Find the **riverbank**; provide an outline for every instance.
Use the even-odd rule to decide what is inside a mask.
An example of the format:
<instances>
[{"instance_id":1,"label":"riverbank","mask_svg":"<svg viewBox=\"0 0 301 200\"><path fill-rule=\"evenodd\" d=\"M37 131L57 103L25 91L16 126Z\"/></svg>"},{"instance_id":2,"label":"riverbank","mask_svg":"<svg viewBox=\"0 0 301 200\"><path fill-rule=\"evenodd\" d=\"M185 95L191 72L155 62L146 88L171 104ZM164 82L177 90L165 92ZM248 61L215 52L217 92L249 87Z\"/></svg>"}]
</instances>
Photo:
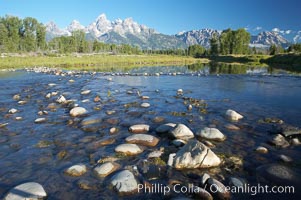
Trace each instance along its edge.
<instances>
[{"instance_id":1,"label":"riverbank","mask_svg":"<svg viewBox=\"0 0 301 200\"><path fill-rule=\"evenodd\" d=\"M280 54L263 60L260 62L270 65L275 68L280 69L288 70L289 71L301 73L301 54Z\"/></svg>"},{"instance_id":2,"label":"riverbank","mask_svg":"<svg viewBox=\"0 0 301 200\"><path fill-rule=\"evenodd\" d=\"M153 66L163 65L166 66L179 65L179 66L192 64L197 62L208 63L209 59L203 58L198 59L194 58L185 56L159 55L119 55L97 54L83 54L61 55L53 56L31 55L20 55L16 54L18 55L2 56L0 59L0 69L9 69L14 68L16 69L29 67L40 66L53 67L67 69L84 69L86 70L95 68L106 71L111 69L115 67L126 67Z\"/></svg>"},{"instance_id":3,"label":"riverbank","mask_svg":"<svg viewBox=\"0 0 301 200\"><path fill-rule=\"evenodd\" d=\"M121 55L99 54L71 54L67 55L63 54L43 55L35 53L29 54L1 54L0 61L0 69L19 69L31 67L41 66L71 70L84 70L107 71L113 71L116 69L120 69L129 70L135 67L154 66L185 66L200 63L207 63L211 62L213 63L237 65L260 66L265 66L272 65L276 68L297 72L301 71L301 54L282 54L273 56L267 55L225 55L211 56L199 58L195 58L187 56L165 55Z\"/></svg>"}]
</instances>

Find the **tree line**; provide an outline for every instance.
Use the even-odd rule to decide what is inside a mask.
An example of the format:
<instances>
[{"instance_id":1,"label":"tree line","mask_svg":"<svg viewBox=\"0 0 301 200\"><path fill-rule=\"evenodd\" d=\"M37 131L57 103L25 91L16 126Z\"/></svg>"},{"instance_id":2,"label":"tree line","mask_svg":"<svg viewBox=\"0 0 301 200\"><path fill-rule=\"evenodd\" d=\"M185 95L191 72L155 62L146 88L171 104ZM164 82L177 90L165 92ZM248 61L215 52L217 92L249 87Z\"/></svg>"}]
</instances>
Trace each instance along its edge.
<instances>
[{"instance_id":1,"label":"tree line","mask_svg":"<svg viewBox=\"0 0 301 200\"><path fill-rule=\"evenodd\" d=\"M221 32L221 34L214 34L210 41L210 48L207 49L200 45L192 45L185 49L149 50L151 49L142 50L138 47L127 44L108 44L94 40L87 40L85 32L80 30L74 31L71 36L63 36L54 38L50 41L46 43L46 29L44 25L33 18L29 17L23 19L13 16L6 16L4 17L0 17L0 52L42 52L48 51L58 53L71 53L75 52L80 53L105 53L110 52L114 54L159 54L172 55L191 56L196 58L213 55L223 55L240 54L244 55L249 54L255 54L262 53L253 48L249 47L251 36L246 30L242 28L235 30L227 29ZM271 45L266 54L274 55L285 52L301 53L301 44L293 44L288 49L284 50L281 46Z\"/></svg>"}]
</instances>

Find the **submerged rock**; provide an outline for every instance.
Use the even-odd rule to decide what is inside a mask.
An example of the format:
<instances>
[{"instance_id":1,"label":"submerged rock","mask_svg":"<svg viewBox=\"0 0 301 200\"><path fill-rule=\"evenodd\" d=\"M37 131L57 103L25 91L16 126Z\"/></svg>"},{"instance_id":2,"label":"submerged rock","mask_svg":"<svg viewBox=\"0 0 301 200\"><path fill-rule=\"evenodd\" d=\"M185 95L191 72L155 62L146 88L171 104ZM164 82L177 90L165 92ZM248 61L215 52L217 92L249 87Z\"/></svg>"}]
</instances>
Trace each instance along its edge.
<instances>
[{"instance_id":1,"label":"submerged rock","mask_svg":"<svg viewBox=\"0 0 301 200\"><path fill-rule=\"evenodd\" d=\"M176 147L180 147L185 145L187 142L187 141L180 139L176 139L172 141L172 144L176 146Z\"/></svg>"},{"instance_id":2,"label":"submerged rock","mask_svg":"<svg viewBox=\"0 0 301 200\"><path fill-rule=\"evenodd\" d=\"M237 126L233 124L226 124L225 127L226 129L231 130L239 130L241 129Z\"/></svg>"},{"instance_id":3,"label":"submerged rock","mask_svg":"<svg viewBox=\"0 0 301 200\"><path fill-rule=\"evenodd\" d=\"M281 128L281 133L286 137L298 135L301 135L301 129L297 127L287 125L283 125Z\"/></svg>"},{"instance_id":4,"label":"submerged rock","mask_svg":"<svg viewBox=\"0 0 301 200\"><path fill-rule=\"evenodd\" d=\"M191 140L177 152L172 161L169 160L168 163L172 163L172 166L178 169L193 168L203 168L214 167L220 165L221 161L219 157L206 146L202 143L196 140Z\"/></svg>"},{"instance_id":5,"label":"submerged rock","mask_svg":"<svg viewBox=\"0 0 301 200\"><path fill-rule=\"evenodd\" d=\"M211 128L205 127L204 129L197 133L197 135L201 137L206 139L220 141L224 141L226 138L224 134L219 131L219 130L215 128Z\"/></svg>"},{"instance_id":6,"label":"submerged rock","mask_svg":"<svg viewBox=\"0 0 301 200\"><path fill-rule=\"evenodd\" d=\"M94 170L99 177L105 177L111 174L117 170L121 167L118 163L112 162L107 162L103 164L101 164L101 165L94 168Z\"/></svg>"},{"instance_id":7,"label":"submerged rock","mask_svg":"<svg viewBox=\"0 0 301 200\"><path fill-rule=\"evenodd\" d=\"M143 152L143 148L142 150L138 145L134 144L122 144L118 145L115 149L115 152L120 153L122 153L126 155L134 155L139 154Z\"/></svg>"},{"instance_id":8,"label":"submerged rock","mask_svg":"<svg viewBox=\"0 0 301 200\"><path fill-rule=\"evenodd\" d=\"M287 166L282 165L278 164L266 164L268 165L264 165L257 168L256 171L257 178L260 183L275 185L284 185L282 186L292 185L299 186L301 177L300 171L297 172L297 171L287 167Z\"/></svg>"},{"instance_id":9,"label":"submerged rock","mask_svg":"<svg viewBox=\"0 0 301 200\"><path fill-rule=\"evenodd\" d=\"M134 144L138 144L146 146L150 146L152 147L157 145L159 141L159 139L151 135L147 134L135 134L130 136L125 139L126 141L126 142Z\"/></svg>"},{"instance_id":10,"label":"submerged rock","mask_svg":"<svg viewBox=\"0 0 301 200\"><path fill-rule=\"evenodd\" d=\"M136 124L138 125L133 125L129 127L129 131L133 133L141 133L148 132L150 127L149 125L143 124Z\"/></svg>"},{"instance_id":11,"label":"submerged rock","mask_svg":"<svg viewBox=\"0 0 301 200\"><path fill-rule=\"evenodd\" d=\"M193 189L195 195L198 199L207 200L213 200L213 198L211 194L204 189L200 187L196 186L194 186Z\"/></svg>"},{"instance_id":12,"label":"submerged rock","mask_svg":"<svg viewBox=\"0 0 301 200\"><path fill-rule=\"evenodd\" d=\"M33 182L28 182L19 185L10 190L6 196L5 196L4 200L29 200L27 199L34 200L38 200L46 198L47 195L43 187L39 183Z\"/></svg>"},{"instance_id":13,"label":"submerged rock","mask_svg":"<svg viewBox=\"0 0 301 200\"><path fill-rule=\"evenodd\" d=\"M282 154L279 156L282 161L288 163L293 161L294 160L290 157Z\"/></svg>"},{"instance_id":14,"label":"submerged rock","mask_svg":"<svg viewBox=\"0 0 301 200\"><path fill-rule=\"evenodd\" d=\"M187 140L193 138L194 138L194 134L193 133L186 125L182 124L177 124L171 131L170 129L170 133L174 138Z\"/></svg>"},{"instance_id":15,"label":"submerged rock","mask_svg":"<svg viewBox=\"0 0 301 200\"><path fill-rule=\"evenodd\" d=\"M82 120L81 125L84 126L90 125L93 124L100 123L102 121L101 118L100 118L97 116L92 116L88 117Z\"/></svg>"},{"instance_id":16,"label":"submerged rock","mask_svg":"<svg viewBox=\"0 0 301 200\"><path fill-rule=\"evenodd\" d=\"M210 188L210 192L212 193L213 197L217 198L218 199L230 199L230 193L224 185L225 184L223 184L217 180L213 178L210 178L207 180L208 188Z\"/></svg>"},{"instance_id":17,"label":"submerged rock","mask_svg":"<svg viewBox=\"0 0 301 200\"><path fill-rule=\"evenodd\" d=\"M126 195L133 194L138 192L138 185L137 181L132 173L128 170L123 170L112 177L111 182L111 184L116 191L120 194L122 195Z\"/></svg>"},{"instance_id":18,"label":"submerged rock","mask_svg":"<svg viewBox=\"0 0 301 200\"><path fill-rule=\"evenodd\" d=\"M278 147L285 148L289 146L290 145L289 143L282 135L278 134L275 136L274 136L270 142L272 144Z\"/></svg>"},{"instance_id":19,"label":"submerged rock","mask_svg":"<svg viewBox=\"0 0 301 200\"><path fill-rule=\"evenodd\" d=\"M237 121L243 118L244 117L235 111L230 109L226 111L226 115L229 119L233 121Z\"/></svg>"},{"instance_id":20,"label":"submerged rock","mask_svg":"<svg viewBox=\"0 0 301 200\"><path fill-rule=\"evenodd\" d=\"M87 169L85 165L83 164L76 164L78 165L74 165L65 170L65 173L70 176L80 176L86 173L87 171Z\"/></svg>"},{"instance_id":21,"label":"submerged rock","mask_svg":"<svg viewBox=\"0 0 301 200\"><path fill-rule=\"evenodd\" d=\"M177 124L172 123L168 123L166 124L160 125L160 126L156 128L156 132L159 133L166 133L172 130L176 125Z\"/></svg>"},{"instance_id":22,"label":"submerged rock","mask_svg":"<svg viewBox=\"0 0 301 200\"><path fill-rule=\"evenodd\" d=\"M87 113L87 110L85 108L81 107L76 107L70 110L70 115L73 117L75 117L83 115Z\"/></svg>"}]
</instances>

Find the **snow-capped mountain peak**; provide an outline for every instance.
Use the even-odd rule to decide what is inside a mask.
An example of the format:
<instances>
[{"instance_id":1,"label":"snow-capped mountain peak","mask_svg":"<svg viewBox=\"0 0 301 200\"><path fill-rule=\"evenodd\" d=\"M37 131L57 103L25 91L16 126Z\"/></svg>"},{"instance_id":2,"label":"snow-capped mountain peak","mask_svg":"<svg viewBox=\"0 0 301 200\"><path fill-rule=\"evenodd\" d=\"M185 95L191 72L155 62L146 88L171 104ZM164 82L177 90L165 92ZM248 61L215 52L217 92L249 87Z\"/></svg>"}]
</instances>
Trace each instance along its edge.
<instances>
[{"instance_id":1,"label":"snow-capped mountain peak","mask_svg":"<svg viewBox=\"0 0 301 200\"><path fill-rule=\"evenodd\" d=\"M68 30L64 29L60 29L53 21L48 22L45 26L46 28L46 32L49 34L53 35L54 37L66 35L71 35L71 34Z\"/></svg>"},{"instance_id":2,"label":"snow-capped mountain peak","mask_svg":"<svg viewBox=\"0 0 301 200\"><path fill-rule=\"evenodd\" d=\"M86 32L86 30L85 26L81 25L79 21L75 20L74 20L69 24L71 25L67 26L66 30L70 32L71 33L74 31L78 30L82 30Z\"/></svg>"},{"instance_id":3,"label":"snow-capped mountain peak","mask_svg":"<svg viewBox=\"0 0 301 200\"><path fill-rule=\"evenodd\" d=\"M273 45L273 44L285 46L285 45L289 44L289 41L287 40L281 35L277 32L273 31L263 31L256 36L252 36L251 40L251 44L260 44L268 46Z\"/></svg>"},{"instance_id":4,"label":"snow-capped mountain peak","mask_svg":"<svg viewBox=\"0 0 301 200\"><path fill-rule=\"evenodd\" d=\"M83 30L87 34L87 38L92 39L96 39L103 42L119 44L124 44L124 43L132 45L139 46L144 49L157 49L186 48L191 45L198 44L206 48L210 48L210 40L214 34L220 35L222 31L213 29L206 28L198 30L184 31L174 35L166 35L158 32L144 25L137 23L133 18L117 19L110 21L105 14L101 14L90 24L86 27L82 25L77 20L73 20L65 29L61 29L53 22L46 23L47 41L54 37L63 36L68 36L72 35L72 32L76 30ZM268 48L271 44L281 45L286 48L290 43L284 36L284 33L277 31L265 31L251 37L250 47L251 46ZM301 42L301 30L292 40Z\"/></svg>"}]
</instances>

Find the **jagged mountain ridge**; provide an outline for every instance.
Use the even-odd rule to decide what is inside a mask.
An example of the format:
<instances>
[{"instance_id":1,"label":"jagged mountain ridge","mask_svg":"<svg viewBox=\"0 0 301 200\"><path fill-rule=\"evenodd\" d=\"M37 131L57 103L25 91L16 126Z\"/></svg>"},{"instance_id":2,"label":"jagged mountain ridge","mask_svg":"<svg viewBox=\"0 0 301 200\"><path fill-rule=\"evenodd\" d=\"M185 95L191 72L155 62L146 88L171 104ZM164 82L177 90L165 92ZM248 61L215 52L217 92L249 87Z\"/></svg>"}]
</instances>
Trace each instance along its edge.
<instances>
[{"instance_id":1,"label":"jagged mountain ridge","mask_svg":"<svg viewBox=\"0 0 301 200\"><path fill-rule=\"evenodd\" d=\"M165 49L186 48L191 45L198 44L208 48L210 47L210 40L214 34L220 34L222 31L211 29L204 29L187 31L172 35L168 35L160 33L155 30L144 25L140 25L131 18L127 18L123 20L119 19L112 21L108 20L105 14L101 14L96 20L87 26L82 26L78 20L74 20L64 29L59 29L53 21L46 24L46 38L48 41L55 37L62 36L70 36L74 30L83 30L87 35L87 39L95 39L106 43L125 44L129 44L133 46L137 46L143 49ZM287 47L291 43L278 33L266 31L251 37L250 46L261 47L266 48L273 44L280 45ZM296 35L297 39L299 39Z\"/></svg>"}]
</instances>

